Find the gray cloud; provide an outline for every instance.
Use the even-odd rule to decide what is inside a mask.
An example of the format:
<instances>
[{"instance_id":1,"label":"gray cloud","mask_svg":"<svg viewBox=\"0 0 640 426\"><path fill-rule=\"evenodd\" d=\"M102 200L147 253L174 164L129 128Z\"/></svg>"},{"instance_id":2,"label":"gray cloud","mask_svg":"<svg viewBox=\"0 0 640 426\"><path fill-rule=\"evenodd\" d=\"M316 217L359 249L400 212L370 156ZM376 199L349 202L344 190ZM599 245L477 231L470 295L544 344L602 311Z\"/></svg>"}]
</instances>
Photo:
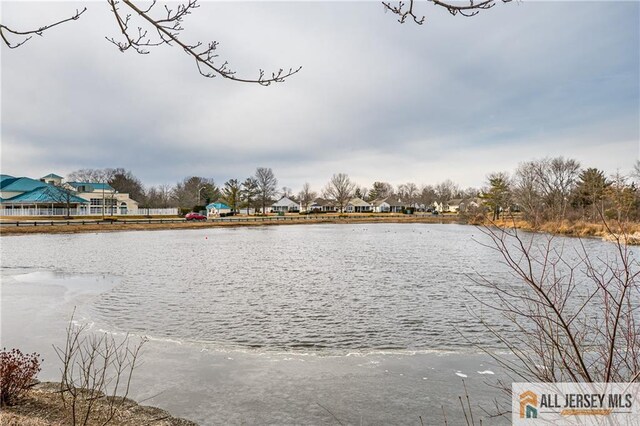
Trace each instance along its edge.
<instances>
[{"instance_id":1,"label":"gray cloud","mask_svg":"<svg viewBox=\"0 0 640 426\"><path fill-rule=\"evenodd\" d=\"M375 181L433 183L450 177L464 186L481 185L487 172L512 169L521 161L548 155L564 155L612 172L617 168L628 170L638 156L640 80L638 3L530 3L501 5L471 19L449 16L446 12L424 4L429 19L424 26L400 25L376 3L249 3L205 2L185 23L187 39L220 40L220 55L244 75L255 76L256 70L303 65L303 71L285 83L265 88L200 77L188 57L176 48L159 48L149 55L121 54L103 36L117 34L105 3L89 3L89 13L80 20L60 27L16 50L2 49L2 173L36 176L50 172L64 174L78 168L123 166L132 170L147 184L172 183L190 174L210 176L221 182L230 178L245 178L259 166L272 167L282 184L297 189L307 180L319 190L333 173L346 172L366 186ZM74 4L3 3L3 20L27 27L76 9Z\"/></svg>"}]
</instances>

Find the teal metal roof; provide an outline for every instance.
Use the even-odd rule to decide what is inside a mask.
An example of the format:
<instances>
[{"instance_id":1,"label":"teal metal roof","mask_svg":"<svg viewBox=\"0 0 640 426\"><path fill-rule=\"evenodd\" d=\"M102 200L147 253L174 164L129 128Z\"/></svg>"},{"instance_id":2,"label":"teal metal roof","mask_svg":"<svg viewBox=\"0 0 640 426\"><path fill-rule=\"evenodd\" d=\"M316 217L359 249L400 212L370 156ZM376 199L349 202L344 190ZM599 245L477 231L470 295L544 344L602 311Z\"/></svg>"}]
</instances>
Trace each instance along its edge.
<instances>
[{"instance_id":1,"label":"teal metal roof","mask_svg":"<svg viewBox=\"0 0 640 426\"><path fill-rule=\"evenodd\" d=\"M16 178L10 175L2 174L0 174L0 182L2 182L7 179L16 179Z\"/></svg>"},{"instance_id":2,"label":"teal metal roof","mask_svg":"<svg viewBox=\"0 0 640 426\"><path fill-rule=\"evenodd\" d=\"M3 199L2 203L19 203L23 204L28 203L58 203L58 204L62 203L66 204L67 200L72 204L85 204L90 202L88 201L69 193L69 192L57 187L49 185L43 186L8 199Z\"/></svg>"},{"instance_id":3,"label":"teal metal roof","mask_svg":"<svg viewBox=\"0 0 640 426\"><path fill-rule=\"evenodd\" d=\"M219 210L222 209L229 209L230 211L230 207L224 203L216 202L217 203L212 203L206 206L207 210L208 209L214 208Z\"/></svg>"},{"instance_id":4,"label":"teal metal roof","mask_svg":"<svg viewBox=\"0 0 640 426\"><path fill-rule=\"evenodd\" d=\"M42 179L49 178L59 179L63 179L64 178L60 176L53 173L51 173L47 175L42 177Z\"/></svg>"},{"instance_id":5,"label":"teal metal roof","mask_svg":"<svg viewBox=\"0 0 640 426\"><path fill-rule=\"evenodd\" d=\"M89 186L93 188L95 190L105 190L114 191L114 188L109 185L105 183L83 182L69 182L67 183L75 188L77 188L81 186Z\"/></svg>"},{"instance_id":6,"label":"teal metal roof","mask_svg":"<svg viewBox=\"0 0 640 426\"><path fill-rule=\"evenodd\" d=\"M47 184L43 182L29 178L25 177L15 178L9 177L0 181L0 188L2 191L13 192L26 192L34 190L34 189L47 186Z\"/></svg>"}]
</instances>

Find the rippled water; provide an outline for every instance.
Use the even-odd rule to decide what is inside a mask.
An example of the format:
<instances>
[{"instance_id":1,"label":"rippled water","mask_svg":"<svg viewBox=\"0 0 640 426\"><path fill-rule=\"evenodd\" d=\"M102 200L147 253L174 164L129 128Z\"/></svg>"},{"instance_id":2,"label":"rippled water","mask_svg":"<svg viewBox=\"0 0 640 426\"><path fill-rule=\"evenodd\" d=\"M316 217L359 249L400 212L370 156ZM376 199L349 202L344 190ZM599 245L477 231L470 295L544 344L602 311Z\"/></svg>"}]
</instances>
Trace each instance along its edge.
<instances>
[{"instance_id":1,"label":"rippled water","mask_svg":"<svg viewBox=\"0 0 640 426\"><path fill-rule=\"evenodd\" d=\"M486 237L471 226L420 224L369 224L365 225L316 225L72 235L47 235L4 238L2 242L2 268L28 267L77 274L100 274L118 277L119 283L99 296L88 308L92 319L108 329L144 334L156 338L211 344L217 347L328 351L392 349L423 350L469 350L468 338L479 339L489 346L495 343L468 311L479 312L479 306L470 293L481 299L492 297L472 280L480 274L494 280L512 280L514 286L520 285L499 261L498 255L475 240L486 243ZM484 312L485 318L498 327L507 328L498 314ZM598 241L586 241L601 251L604 244Z\"/></svg>"}]
</instances>

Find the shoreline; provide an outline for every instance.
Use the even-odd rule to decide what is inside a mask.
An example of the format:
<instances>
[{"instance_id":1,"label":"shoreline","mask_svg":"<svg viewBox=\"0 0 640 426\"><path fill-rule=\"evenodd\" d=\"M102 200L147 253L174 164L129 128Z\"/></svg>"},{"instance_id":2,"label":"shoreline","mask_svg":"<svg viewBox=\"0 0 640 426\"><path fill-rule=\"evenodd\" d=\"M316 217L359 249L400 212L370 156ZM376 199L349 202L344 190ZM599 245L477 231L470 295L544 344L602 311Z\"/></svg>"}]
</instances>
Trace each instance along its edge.
<instances>
[{"instance_id":1,"label":"shoreline","mask_svg":"<svg viewBox=\"0 0 640 426\"><path fill-rule=\"evenodd\" d=\"M430 216L405 215L407 217L392 217L364 215L360 216L309 218L301 218L293 216L286 216L287 220L271 220L242 222L238 221L160 223L124 223L73 225L62 224L58 225L26 226L14 226L0 225L0 236L8 236L38 234L68 234L83 233L164 230L185 229L205 229L223 227L252 227L285 225L316 224L385 223L423 223L446 224L450 223L467 224L466 220L456 215Z\"/></svg>"},{"instance_id":2,"label":"shoreline","mask_svg":"<svg viewBox=\"0 0 640 426\"><path fill-rule=\"evenodd\" d=\"M446 214L437 216L427 215L386 216L382 215L356 215L312 217L285 216L285 219L275 220L273 215L264 220L246 221L229 221L142 223L124 223L115 221L107 224L99 224L71 225L61 224L33 226L32 225L18 226L0 225L0 237L39 234L67 234L173 230L188 229L207 229L225 227L254 227L288 225L345 224L393 223L402 224L415 223L468 225L475 226L494 226L500 229L514 229L530 232L539 232L547 234L583 238L600 238L606 241L615 242L618 236L624 244L640 245L640 223L632 222L625 224L624 233L618 224L610 225L609 229L601 222L589 222L581 220L548 221L537 226L521 218L501 219L494 221L471 218L454 214Z\"/></svg>"}]
</instances>

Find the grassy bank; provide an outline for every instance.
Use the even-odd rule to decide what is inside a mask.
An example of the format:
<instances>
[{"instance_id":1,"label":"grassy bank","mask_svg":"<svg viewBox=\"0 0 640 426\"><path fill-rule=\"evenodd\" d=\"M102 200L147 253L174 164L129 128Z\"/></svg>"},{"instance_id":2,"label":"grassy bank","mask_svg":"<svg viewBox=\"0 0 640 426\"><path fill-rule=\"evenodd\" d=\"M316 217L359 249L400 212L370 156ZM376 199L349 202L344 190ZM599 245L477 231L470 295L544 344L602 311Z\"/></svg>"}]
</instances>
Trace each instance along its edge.
<instances>
[{"instance_id":1,"label":"grassy bank","mask_svg":"<svg viewBox=\"0 0 640 426\"><path fill-rule=\"evenodd\" d=\"M606 224L602 222L590 222L581 220L571 221L567 220L557 221L549 221L536 225L521 218L504 218L494 222L477 218L469 222L478 225L494 225L501 228L512 228L528 231L575 237L599 237L610 241L615 239L615 236L620 236L624 242L635 245L640 244L640 223L628 222L621 225L613 221Z\"/></svg>"},{"instance_id":2,"label":"grassy bank","mask_svg":"<svg viewBox=\"0 0 640 426\"><path fill-rule=\"evenodd\" d=\"M149 223L121 223L115 222L107 224L65 225L67 224L32 226L0 226L0 235L19 235L39 233L70 233L131 231L144 230L195 229L202 229L224 227L265 226L332 223L459 223L465 223L456 215L445 215L441 216L421 215L390 216L378 215L352 214L354 215L338 215L318 218L312 217L290 216L285 220L272 220L241 222L228 221L214 222Z\"/></svg>"},{"instance_id":3,"label":"grassy bank","mask_svg":"<svg viewBox=\"0 0 640 426\"><path fill-rule=\"evenodd\" d=\"M68 407L64 407L60 394L60 384L47 382L38 384L31 390L20 404L12 406L3 407L0 413L0 424L4 426L24 426L67 425L71 424L71 418ZM114 424L126 426L134 426L151 424L165 426L194 426L197 424L184 419L172 417L168 412L155 407L142 406L127 398L122 409L118 411L110 424ZM93 425L102 425L109 416L109 405L107 400L103 399L95 400L94 416L88 424Z\"/></svg>"}]
</instances>

